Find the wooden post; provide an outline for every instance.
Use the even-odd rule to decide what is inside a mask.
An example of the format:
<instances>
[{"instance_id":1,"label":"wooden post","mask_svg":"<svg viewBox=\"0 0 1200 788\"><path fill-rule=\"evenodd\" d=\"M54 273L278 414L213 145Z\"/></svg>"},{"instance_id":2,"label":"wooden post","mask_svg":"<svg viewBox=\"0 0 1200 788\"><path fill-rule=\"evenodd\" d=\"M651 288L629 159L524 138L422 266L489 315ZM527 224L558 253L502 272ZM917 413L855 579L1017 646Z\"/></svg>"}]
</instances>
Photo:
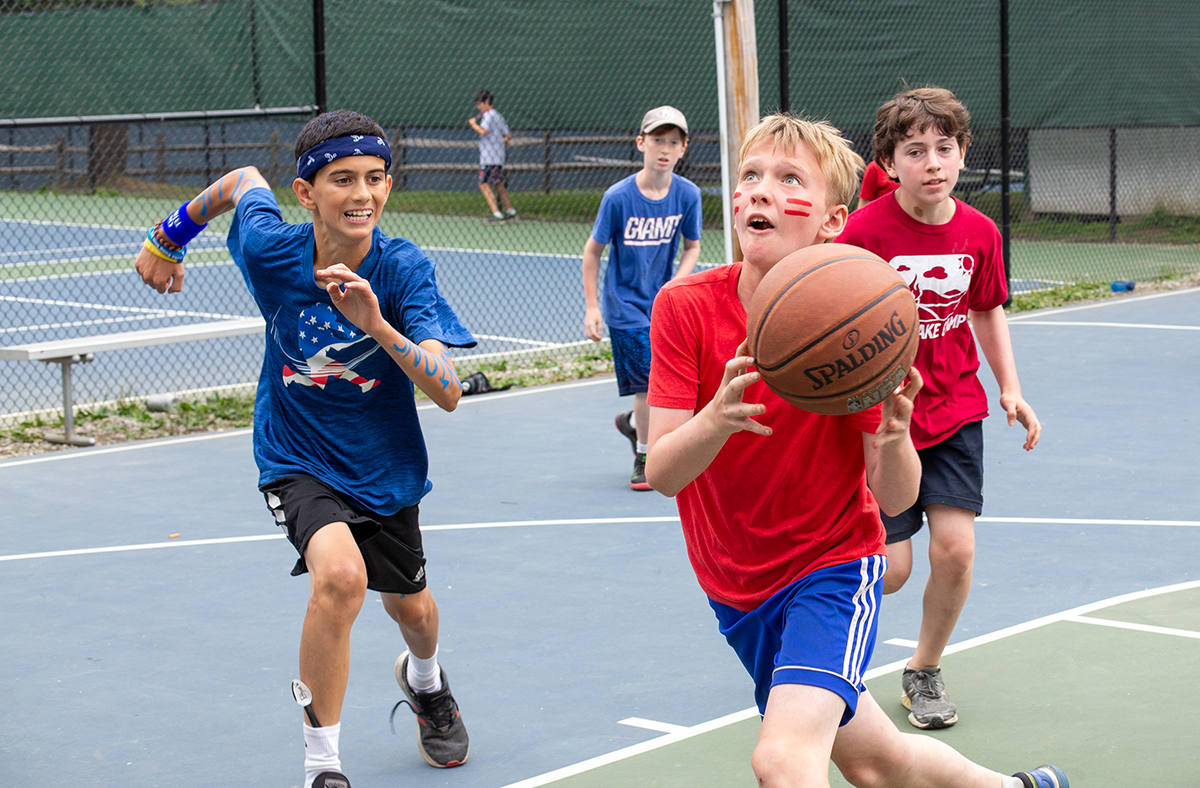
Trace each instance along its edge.
<instances>
[{"instance_id":1,"label":"wooden post","mask_svg":"<svg viewBox=\"0 0 1200 788\"><path fill-rule=\"evenodd\" d=\"M269 152L269 162L267 178L269 185L273 188L275 188L279 178L280 167L279 163L280 137L278 129L274 127L269 136L268 146Z\"/></svg>"},{"instance_id":2,"label":"wooden post","mask_svg":"<svg viewBox=\"0 0 1200 788\"><path fill-rule=\"evenodd\" d=\"M726 136L723 141L728 162L729 181L723 184L723 194L728 195L727 210L732 217L732 189L737 184L738 154L742 139L760 120L754 0L722 0L722 19L724 50L725 100L725 122ZM730 227L733 261L740 260L742 256L736 233Z\"/></svg>"},{"instance_id":3,"label":"wooden post","mask_svg":"<svg viewBox=\"0 0 1200 788\"><path fill-rule=\"evenodd\" d=\"M393 162L392 166L393 178L393 190L403 191L407 188L405 168L407 162L406 127L402 125L395 128L393 132Z\"/></svg>"},{"instance_id":4,"label":"wooden post","mask_svg":"<svg viewBox=\"0 0 1200 788\"><path fill-rule=\"evenodd\" d=\"M551 129L545 129L543 133L543 190L545 194L550 194L551 190L551 164L552 160L551 143Z\"/></svg>"},{"instance_id":5,"label":"wooden post","mask_svg":"<svg viewBox=\"0 0 1200 788\"><path fill-rule=\"evenodd\" d=\"M167 179L166 162L166 133L156 133L155 167L156 175L156 182L159 184L165 184Z\"/></svg>"},{"instance_id":6,"label":"wooden post","mask_svg":"<svg viewBox=\"0 0 1200 788\"><path fill-rule=\"evenodd\" d=\"M66 141L64 137L58 136L55 143L56 155L56 189L60 191L65 190L67 183L67 164Z\"/></svg>"}]
</instances>

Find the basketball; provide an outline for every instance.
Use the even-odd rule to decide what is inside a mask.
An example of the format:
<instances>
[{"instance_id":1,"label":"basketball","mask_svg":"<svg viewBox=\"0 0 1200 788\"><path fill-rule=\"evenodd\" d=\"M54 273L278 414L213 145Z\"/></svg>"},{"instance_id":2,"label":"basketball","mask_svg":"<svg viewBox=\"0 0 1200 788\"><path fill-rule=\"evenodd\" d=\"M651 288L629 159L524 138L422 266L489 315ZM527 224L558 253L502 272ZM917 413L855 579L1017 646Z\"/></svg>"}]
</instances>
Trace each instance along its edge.
<instances>
[{"instance_id":1,"label":"basketball","mask_svg":"<svg viewBox=\"0 0 1200 788\"><path fill-rule=\"evenodd\" d=\"M784 400L807 411L827 415L843 415L863 411L881 402L902 383L911 367L918 345L918 319L915 301L901 276L879 257L853 245L829 243L803 248L779 261L764 277L753 296L748 311L747 335L754 364L766 384Z\"/></svg>"}]
</instances>

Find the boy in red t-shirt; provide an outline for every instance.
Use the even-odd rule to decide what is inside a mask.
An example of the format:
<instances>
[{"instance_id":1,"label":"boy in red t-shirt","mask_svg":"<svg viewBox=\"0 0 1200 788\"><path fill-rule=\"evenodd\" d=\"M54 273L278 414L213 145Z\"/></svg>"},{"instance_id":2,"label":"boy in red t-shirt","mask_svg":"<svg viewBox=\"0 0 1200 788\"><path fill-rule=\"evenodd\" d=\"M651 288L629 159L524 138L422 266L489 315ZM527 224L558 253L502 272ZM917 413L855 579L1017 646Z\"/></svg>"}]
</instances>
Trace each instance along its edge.
<instances>
[{"instance_id":1,"label":"boy in red t-shirt","mask_svg":"<svg viewBox=\"0 0 1200 788\"><path fill-rule=\"evenodd\" d=\"M659 293L652 312L649 441L646 474L654 489L677 498L690 560L725 636L754 679L763 728L751 762L761 786L826 785L830 758L852 784L962 788L1069 788L1063 772L1050 765L1007 778L975 764L935 738L901 735L866 689L862 677L872 653L886 562L879 511L902 512L916 501L921 466L909 433L914 396L922 387L919 371L879 407L846 417L820 416L790 406L766 387L746 353L746 308L763 276L790 251L834 238L843 228L863 163L833 126L777 115L766 118L743 140L734 219L745 261L670 281ZM788 199L812 206L808 213L782 210Z\"/></svg>"},{"instance_id":2,"label":"boy in red t-shirt","mask_svg":"<svg viewBox=\"0 0 1200 788\"><path fill-rule=\"evenodd\" d=\"M968 111L950 91L938 87L904 91L879 108L872 142L878 163L901 183L897 190L853 213L838 240L870 250L885 259L904 277L918 302L921 339L915 363L924 373L924 387L913 414L911 434L922 461L921 489L916 505L895 517L886 516L889 567L883 593L896 592L907 581L912 565L911 537L922 527L922 513L928 521L930 570L917 649L902 676L902 701L910 710L909 721L918 728L943 728L957 723L956 705L947 697L939 663L970 590L974 550L974 518L982 509L982 420L988 415L986 395L977 375L979 364L972 328L1000 387L1000 403L1011 426L1018 421L1027 429L1024 448L1030 450L1038 443L1042 425L1021 393L1003 305L1008 296L999 233L990 218L951 196L971 140Z\"/></svg>"},{"instance_id":3,"label":"boy in red t-shirt","mask_svg":"<svg viewBox=\"0 0 1200 788\"><path fill-rule=\"evenodd\" d=\"M886 171L875 161L870 161L864 172L857 207L861 208L865 205L896 190L899 186L899 182L889 177Z\"/></svg>"}]
</instances>

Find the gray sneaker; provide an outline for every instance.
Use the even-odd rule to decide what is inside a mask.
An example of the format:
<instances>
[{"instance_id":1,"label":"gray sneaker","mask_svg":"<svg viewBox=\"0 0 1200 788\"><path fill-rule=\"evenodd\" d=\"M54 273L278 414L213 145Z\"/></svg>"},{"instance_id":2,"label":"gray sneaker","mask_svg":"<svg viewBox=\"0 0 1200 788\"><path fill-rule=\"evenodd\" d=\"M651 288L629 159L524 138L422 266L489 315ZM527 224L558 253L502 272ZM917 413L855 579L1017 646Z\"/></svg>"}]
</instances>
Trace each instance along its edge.
<instances>
[{"instance_id":1,"label":"gray sneaker","mask_svg":"<svg viewBox=\"0 0 1200 788\"><path fill-rule=\"evenodd\" d=\"M408 651L398 656L395 666L395 676L406 698L393 706L392 719L400 705L405 704L416 714L418 723L418 748L425 761L436 768L448 768L463 765L467 761L469 745L468 736L456 702L451 693L444 669L440 673L442 688L434 692L422 693L414 691L408 683L406 675Z\"/></svg>"},{"instance_id":2,"label":"gray sneaker","mask_svg":"<svg viewBox=\"0 0 1200 788\"><path fill-rule=\"evenodd\" d=\"M940 667L917 669L905 668L902 675L903 705L911 711L908 718L912 725L920 729L943 728L954 725L958 720L955 704L948 699L940 672Z\"/></svg>"}]
</instances>

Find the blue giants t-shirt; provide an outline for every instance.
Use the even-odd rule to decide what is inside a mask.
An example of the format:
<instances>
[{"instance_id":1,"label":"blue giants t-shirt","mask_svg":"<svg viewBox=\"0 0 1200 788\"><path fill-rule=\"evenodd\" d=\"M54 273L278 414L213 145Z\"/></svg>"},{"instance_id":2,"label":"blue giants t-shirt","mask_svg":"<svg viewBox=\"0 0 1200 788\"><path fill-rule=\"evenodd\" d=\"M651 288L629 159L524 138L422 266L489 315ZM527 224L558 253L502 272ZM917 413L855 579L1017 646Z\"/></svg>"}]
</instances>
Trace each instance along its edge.
<instances>
[{"instance_id":1,"label":"blue giants t-shirt","mask_svg":"<svg viewBox=\"0 0 1200 788\"><path fill-rule=\"evenodd\" d=\"M636 184L636 173L613 185L605 192L592 232L592 239L610 247L604 281L601 308L607 325L621 329L649 327L652 305L657 292L671 277L681 234L689 240L700 240L702 224L700 190L693 182L675 174L668 195L660 200L650 200L643 195Z\"/></svg>"},{"instance_id":2,"label":"blue giants t-shirt","mask_svg":"<svg viewBox=\"0 0 1200 788\"><path fill-rule=\"evenodd\" d=\"M246 193L238 204L226 243L266 321L266 344L254 415L254 452L262 484L288 475L307 474L347 495L365 509L386 515L418 502L430 489L427 454L415 407L413 383L379 344L364 334L337 311L325 290L314 281L314 237L312 223L293 225L283 221L272 191L258 187ZM356 271L371 284L385 319L414 344L432 338L448 346L469 347L477 343L437 290L433 264L413 242L389 237L375 229L371 250Z\"/></svg>"}]
</instances>

